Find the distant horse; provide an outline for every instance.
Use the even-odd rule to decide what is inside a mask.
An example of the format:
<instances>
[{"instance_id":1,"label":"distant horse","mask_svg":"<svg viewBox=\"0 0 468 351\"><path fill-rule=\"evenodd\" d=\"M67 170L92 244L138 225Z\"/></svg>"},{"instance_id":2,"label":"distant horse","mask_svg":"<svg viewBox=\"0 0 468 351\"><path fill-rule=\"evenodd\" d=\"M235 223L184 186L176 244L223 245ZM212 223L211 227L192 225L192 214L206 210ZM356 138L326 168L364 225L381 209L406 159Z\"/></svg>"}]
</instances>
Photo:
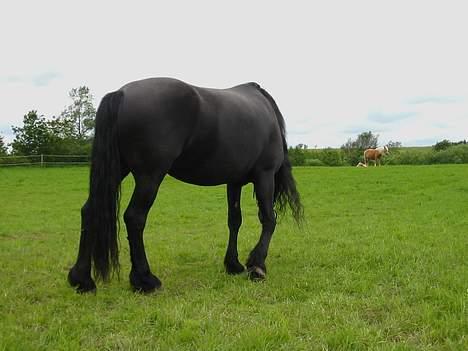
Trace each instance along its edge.
<instances>
[{"instance_id":1,"label":"distant horse","mask_svg":"<svg viewBox=\"0 0 468 351\"><path fill-rule=\"evenodd\" d=\"M388 146L384 145L386 146L375 148L377 149L366 149L364 152L364 163L367 167L368 163L368 159L374 161L374 166L378 165L377 164L381 165L381 160L380 160L382 156L388 154L389 152Z\"/></svg>"},{"instance_id":2,"label":"distant horse","mask_svg":"<svg viewBox=\"0 0 468 351\"><path fill-rule=\"evenodd\" d=\"M135 187L129 205L124 214L130 250L131 265L130 282L135 291L148 292L161 287L161 281L151 272L144 248L143 233L148 213L155 199L160 185L166 173L186 183L207 186L227 184L229 240L224 260L225 270L230 274L238 274L246 270L238 260L237 239L242 220L240 202L242 185L253 182L259 210L258 215L262 228L259 241L250 253L246 265L249 277L253 280L263 279L267 275L265 262L271 238L276 226L276 210L284 212L288 204L297 223L303 216L303 210L291 169L285 135L285 122L273 98L256 83L248 83L228 89L199 88L171 78L153 78L130 83L103 97L97 112L90 173L89 196L81 211L81 233L77 262L69 271L68 281L79 293L97 289L90 273L93 264L95 279L108 280L111 272L119 270L117 230L118 226L120 183L131 172L135 180Z\"/></svg>"}]
</instances>

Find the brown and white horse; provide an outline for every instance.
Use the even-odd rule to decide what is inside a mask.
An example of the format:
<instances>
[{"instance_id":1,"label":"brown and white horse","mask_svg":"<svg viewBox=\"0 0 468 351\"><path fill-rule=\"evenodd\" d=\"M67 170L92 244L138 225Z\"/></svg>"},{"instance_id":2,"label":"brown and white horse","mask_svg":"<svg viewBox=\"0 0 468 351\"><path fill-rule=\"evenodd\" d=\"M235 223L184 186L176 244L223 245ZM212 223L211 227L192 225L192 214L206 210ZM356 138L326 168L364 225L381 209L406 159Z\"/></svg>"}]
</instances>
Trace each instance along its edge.
<instances>
[{"instance_id":1,"label":"brown and white horse","mask_svg":"<svg viewBox=\"0 0 468 351\"><path fill-rule=\"evenodd\" d=\"M380 160L382 156L388 154L389 152L388 146L384 145L386 146L375 148L377 149L366 149L364 152L364 163L367 167L369 159L370 160L374 161L374 166L378 165L377 164L381 165L381 161Z\"/></svg>"}]
</instances>

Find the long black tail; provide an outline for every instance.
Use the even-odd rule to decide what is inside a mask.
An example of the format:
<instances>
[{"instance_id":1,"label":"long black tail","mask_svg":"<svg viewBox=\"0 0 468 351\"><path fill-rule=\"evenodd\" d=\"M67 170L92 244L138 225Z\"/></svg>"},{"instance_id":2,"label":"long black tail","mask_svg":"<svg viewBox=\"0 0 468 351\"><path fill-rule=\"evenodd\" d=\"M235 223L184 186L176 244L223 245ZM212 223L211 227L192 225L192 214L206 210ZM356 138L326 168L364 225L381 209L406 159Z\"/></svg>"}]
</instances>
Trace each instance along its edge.
<instances>
[{"instance_id":1,"label":"long black tail","mask_svg":"<svg viewBox=\"0 0 468 351\"><path fill-rule=\"evenodd\" d=\"M301 224L304 218L304 212L299 193L297 190L295 180L292 174L292 168L287 153L284 156L284 162L278 171L275 175L275 194L274 192L275 207L277 212L282 213L286 212L286 204L290 207L293 217L297 224Z\"/></svg>"},{"instance_id":2,"label":"long black tail","mask_svg":"<svg viewBox=\"0 0 468 351\"><path fill-rule=\"evenodd\" d=\"M88 201L90 208L89 236L91 241L92 260L94 264L94 274L97 279L108 280L111 271L119 271L118 224L118 220L121 174L120 159L117 135L117 122L118 111L123 94L120 90L105 95L100 104L96 115L95 126L95 133L93 143L90 176L89 197Z\"/></svg>"},{"instance_id":3,"label":"long black tail","mask_svg":"<svg viewBox=\"0 0 468 351\"><path fill-rule=\"evenodd\" d=\"M286 211L288 205L297 224L300 225L304 218L304 211L292 172L292 167L288 155L288 148L286 140L286 132L284 119L276 103L271 95L261 87L257 85L258 88L263 95L267 98L274 110L276 115L281 132L283 145L284 159L282 164L275 176L275 185L274 200L277 213L284 214Z\"/></svg>"}]
</instances>

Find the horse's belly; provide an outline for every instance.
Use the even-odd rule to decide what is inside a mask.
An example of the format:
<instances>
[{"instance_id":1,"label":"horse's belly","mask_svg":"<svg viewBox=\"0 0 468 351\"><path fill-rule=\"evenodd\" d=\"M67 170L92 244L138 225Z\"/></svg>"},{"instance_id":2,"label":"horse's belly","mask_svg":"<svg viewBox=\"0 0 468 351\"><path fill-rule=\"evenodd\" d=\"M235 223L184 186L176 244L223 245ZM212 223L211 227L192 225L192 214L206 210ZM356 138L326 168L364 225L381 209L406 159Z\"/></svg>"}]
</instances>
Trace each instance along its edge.
<instances>
[{"instance_id":1,"label":"horse's belly","mask_svg":"<svg viewBox=\"0 0 468 351\"><path fill-rule=\"evenodd\" d=\"M219 160L215 161L210 160L197 164L182 164L175 162L173 166L168 173L175 178L184 182L197 185L209 186L232 183L247 183L251 181L251 171L249 165L236 163L232 161Z\"/></svg>"}]
</instances>

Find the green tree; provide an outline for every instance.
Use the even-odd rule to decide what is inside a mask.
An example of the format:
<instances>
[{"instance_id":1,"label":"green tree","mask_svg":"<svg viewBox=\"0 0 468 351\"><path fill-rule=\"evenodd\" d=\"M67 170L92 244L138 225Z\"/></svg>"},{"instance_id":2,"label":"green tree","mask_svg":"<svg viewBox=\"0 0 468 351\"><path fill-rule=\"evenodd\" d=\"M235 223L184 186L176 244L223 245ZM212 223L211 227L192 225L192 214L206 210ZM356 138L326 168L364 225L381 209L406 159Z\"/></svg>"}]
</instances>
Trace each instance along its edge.
<instances>
[{"instance_id":1,"label":"green tree","mask_svg":"<svg viewBox=\"0 0 468 351\"><path fill-rule=\"evenodd\" d=\"M354 142L354 147L363 150L369 148L376 148L378 144L378 135L374 135L371 131L367 132L364 132L358 135L357 139Z\"/></svg>"},{"instance_id":2,"label":"green tree","mask_svg":"<svg viewBox=\"0 0 468 351\"><path fill-rule=\"evenodd\" d=\"M4 156L7 155L7 148L4 142L3 136L0 135L0 156Z\"/></svg>"},{"instance_id":3,"label":"green tree","mask_svg":"<svg viewBox=\"0 0 468 351\"><path fill-rule=\"evenodd\" d=\"M392 149L396 148L400 148L402 147L402 143L398 141L389 141L387 144L388 148Z\"/></svg>"},{"instance_id":4,"label":"green tree","mask_svg":"<svg viewBox=\"0 0 468 351\"><path fill-rule=\"evenodd\" d=\"M71 135L69 126L68 121L58 118L54 118L47 123L51 137L50 142L50 148L52 153L57 154L72 155L70 154L79 155L83 155L90 154L91 148L91 138L81 139L77 138Z\"/></svg>"},{"instance_id":5,"label":"green tree","mask_svg":"<svg viewBox=\"0 0 468 351\"><path fill-rule=\"evenodd\" d=\"M444 150L452 146L452 144L449 140L445 139L435 144L433 147L435 151L439 151Z\"/></svg>"},{"instance_id":6,"label":"green tree","mask_svg":"<svg viewBox=\"0 0 468 351\"><path fill-rule=\"evenodd\" d=\"M54 128L54 132L65 139L86 140L91 136L94 125L96 110L93 104L93 97L89 88L85 86L80 86L82 87L72 89L69 93L69 97L72 99L72 103L64 110L58 118L54 119L52 127Z\"/></svg>"},{"instance_id":7,"label":"green tree","mask_svg":"<svg viewBox=\"0 0 468 351\"><path fill-rule=\"evenodd\" d=\"M43 116L39 116L36 110L31 110L23 117L23 127L19 127L13 126L12 129L15 135L15 138L11 145L13 154L26 155L37 155L49 152L52 136L49 130L47 122Z\"/></svg>"}]
</instances>

